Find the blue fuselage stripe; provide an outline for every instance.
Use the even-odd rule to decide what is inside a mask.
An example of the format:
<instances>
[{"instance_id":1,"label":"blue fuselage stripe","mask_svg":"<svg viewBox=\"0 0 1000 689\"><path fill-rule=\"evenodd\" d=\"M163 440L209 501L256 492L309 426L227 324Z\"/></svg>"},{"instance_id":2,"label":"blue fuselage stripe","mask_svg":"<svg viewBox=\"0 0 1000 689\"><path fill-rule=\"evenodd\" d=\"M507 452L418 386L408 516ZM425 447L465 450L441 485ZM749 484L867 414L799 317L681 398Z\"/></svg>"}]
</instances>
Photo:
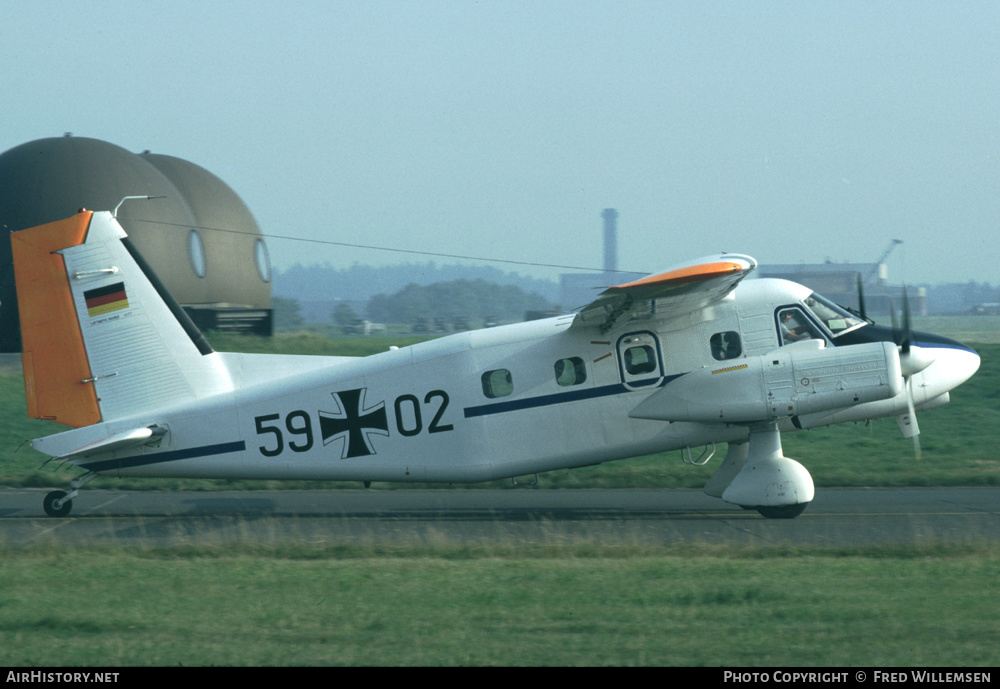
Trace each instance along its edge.
<instances>
[{"instance_id":1,"label":"blue fuselage stripe","mask_svg":"<svg viewBox=\"0 0 1000 689\"><path fill-rule=\"evenodd\" d=\"M509 412L542 407L627 393L641 388L654 387L661 387L684 374L674 375L634 382L630 383L631 387L621 383L539 396L464 408L464 418L471 418Z\"/></svg>"},{"instance_id":2,"label":"blue fuselage stripe","mask_svg":"<svg viewBox=\"0 0 1000 689\"><path fill-rule=\"evenodd\" d=\"M243 440L226 443L196 447L180 450L128 457L81 464L80 466L89 470L97 472L128 468L173 461L203 457L244 451L247 445Z\"/></svg>"}]
</instances>

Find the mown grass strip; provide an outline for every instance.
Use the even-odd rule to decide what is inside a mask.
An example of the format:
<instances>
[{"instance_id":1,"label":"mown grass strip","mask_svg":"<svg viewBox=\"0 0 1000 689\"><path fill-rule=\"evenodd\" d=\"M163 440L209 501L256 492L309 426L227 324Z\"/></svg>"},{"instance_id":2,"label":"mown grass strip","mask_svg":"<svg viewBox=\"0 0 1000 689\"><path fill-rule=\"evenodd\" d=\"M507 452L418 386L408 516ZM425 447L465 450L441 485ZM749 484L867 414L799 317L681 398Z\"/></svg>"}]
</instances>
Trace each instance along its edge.
<instances>
[{"instance_id":1,"label":"mown grass strip","mask_svg":"<svg viewBox=\"0 0 1000 689\"><path fill-rule=\"evenodd\" d=\"M37 665L139 666L162 665L499 665L992 666L1000 659L1000 599L995 594L1000 558L995 548L930 546L889 551L799 549L741 550L700 547L529 546L519 554L506 547L327 547L301 545L131 550L48 547L3 551L0 569L0 663L14 666Z\"/></svg>"}]
</instances>

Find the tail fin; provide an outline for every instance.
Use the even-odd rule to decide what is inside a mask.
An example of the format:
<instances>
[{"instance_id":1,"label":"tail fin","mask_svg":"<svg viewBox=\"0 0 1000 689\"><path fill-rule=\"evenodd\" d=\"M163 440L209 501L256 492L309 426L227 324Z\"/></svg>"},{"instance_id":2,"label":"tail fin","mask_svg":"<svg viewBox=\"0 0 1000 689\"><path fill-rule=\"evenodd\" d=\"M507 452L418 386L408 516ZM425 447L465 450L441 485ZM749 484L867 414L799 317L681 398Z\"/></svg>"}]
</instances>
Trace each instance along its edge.
<instances>
[{"instance_id":1,"label":"tail fin","mask_svg":"<svg viewBox=\"0 0 1000 689\"><path fill-rule=\"evenodd\" d=\"M23 361L29 417L53 420L69 426L80 427L137 415L233 389L225 366L145 263L111 213L82 211L71 218L11 234L23 347Z\"/></svg>"}]
</instances>

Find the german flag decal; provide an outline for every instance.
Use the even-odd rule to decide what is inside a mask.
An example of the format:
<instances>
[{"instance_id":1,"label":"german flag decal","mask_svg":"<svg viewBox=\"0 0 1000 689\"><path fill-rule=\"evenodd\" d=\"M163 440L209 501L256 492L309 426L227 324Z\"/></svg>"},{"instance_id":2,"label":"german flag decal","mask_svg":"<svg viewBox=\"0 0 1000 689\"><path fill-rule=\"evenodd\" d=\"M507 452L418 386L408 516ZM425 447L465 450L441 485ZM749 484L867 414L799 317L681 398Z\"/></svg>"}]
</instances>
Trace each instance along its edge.
<instances>
[{"instance_id":1,"label":"german flag decal","mask_svg":"<svg viewBox=\"0 0 1000 689\"><path fill-rule=\"evenodd\" d=\"M113 284L87 291L84 294L89 317L94 317L110 313L119 310L128 308L129 304L123 282Z\"/></svg>"}]
</instances>

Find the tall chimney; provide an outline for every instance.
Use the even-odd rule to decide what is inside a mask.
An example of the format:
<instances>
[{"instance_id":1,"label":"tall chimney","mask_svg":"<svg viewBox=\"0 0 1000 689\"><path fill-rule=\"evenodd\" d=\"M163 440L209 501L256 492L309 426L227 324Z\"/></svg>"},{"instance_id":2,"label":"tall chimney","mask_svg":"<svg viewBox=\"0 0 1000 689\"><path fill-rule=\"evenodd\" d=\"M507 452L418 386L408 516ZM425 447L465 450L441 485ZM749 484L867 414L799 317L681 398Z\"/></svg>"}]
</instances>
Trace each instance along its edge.
<instances>
[{"instance_id":1,"label":"tall chimney","mask_svg":"<svg viewBox=\"0 0 1000 689\"><path fill-rule=\"evenodd\" d=\"M619 215L616 209L611 208L603 209L602 216L604 220L604 269L608 271L617 271L617 236L616 221Z\"/></svg>"}]
</instances>

